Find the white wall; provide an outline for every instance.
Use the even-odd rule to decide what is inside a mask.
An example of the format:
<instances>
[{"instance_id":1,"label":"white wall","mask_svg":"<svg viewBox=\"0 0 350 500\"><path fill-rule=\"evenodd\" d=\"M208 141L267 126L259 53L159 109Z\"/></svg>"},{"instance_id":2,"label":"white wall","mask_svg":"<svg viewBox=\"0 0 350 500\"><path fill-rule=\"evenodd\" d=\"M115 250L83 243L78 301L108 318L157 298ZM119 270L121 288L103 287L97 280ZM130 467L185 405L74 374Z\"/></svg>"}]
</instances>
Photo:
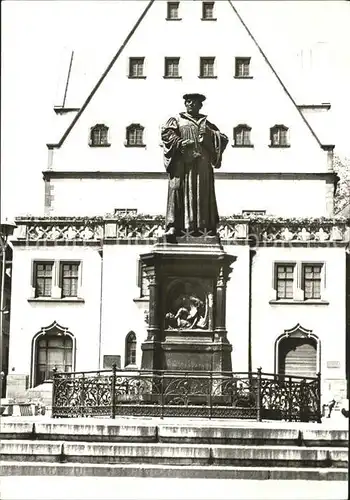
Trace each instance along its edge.
<instances>
[{"instance_id":1,"label":"white wall","mask_svg":"<svg viewBox=\"0 0 350 500\"><path fill-rule=\"evenodd\" d=\"M160 142L160 126L171 116L184 109L182 95L186 92L203 92L207 97L202 111L231 138L223 159L222 172L266 172L319 173L327 171L327 153L321 149L295 107L234 13L228 2L216 2L215 7L218 21L201 22L201 2L181 2L182 21L165 21L166 2L155 2L147 15L100 86L61 147L54 151L52 169L62 171L102 171L125 172L137 172L164 172ZM54 213L59 213L64 203L69 210L76 206L76 198L80 200L81 210L88 212L90 203L85 196L83 183L78 184L75 180L65 179L66 190L75 193L68 197L57 189L53 205ZM111 146L106 148L91 148L88 144L90 127L98 123L109 125ZM269 148L269 129L276 124L285 124L290 130L290 148L283 149ZM145 148L125 148L125 128L132 123L139 123L145 127L144 136ZM252 140L254 148L233 148L233 127L240 123L246 123L252 127ZM200 56L216 56L216 79L199 79L199 60ZM237 79L233 78L235 57L251 56L251 72L253 79ZM164 79L164 56L179 56L181 80ZM129 57L145 56L145 79L129 79L128 74ZM297 190L299 200L310 187L307 180L298 182ZM115 188L114 180L104 181L103 190L106 196ZM324 189L324 180L314 181L316 195ZM280 206L285 212L289 199ZM321 207L320 216L326 209ZM103 189L100 181L96 185Z\"/></svg>"},{"instance_id":2,"label":"white wall","mask_svg":"<svg viewBox=\"0 0 350 500\"><path fill-rule=\"evenodd\" d=\"M252 289L252 349L253 369L261 365L266 372L274 372L275 354L275 342L280 335L299 324L317 336L321 345L321 360L319 368L322 374L322 380L333 379L345 379L345 343L346 339L345 322L345 253L343 248L270 248L259 248L254 259ZM270 300L276 299L276 292L273 287L273 266L275 261L303 263L318 262L324 262L325 280L321 298L329 303L313 305L306 302L301 304L269 304ZM331 368L327 367L327 361L339 361L339 368Z\"/></svg>"},{"instance_id":3,"label":"white wall","mask_svg":"<svg viewBox=\"0 0 350 500\"><path fill-rule=\"evenodd\" d=\"M223 179L217 178L215 184L219 214L223 216L238 214L243 210L266 210L266 214L290 217L299 217L303 216L318 217L331 215L330 208L325 202L328 191L328 186L324 180L312 179L307 180L293 179L266 179L262 180L246 179ZM53 215L58 214L62 216L91 216L112 213L115 208L136 208L139 213L155 215L165 214L167 194L167 179L142 179L130 178L128 179L76 179L72 180L58 179L52 181L54 198L52 203L54 207Z\"/></svg>"},{"instance_id":4,"label":"white wall","mask_svg":"<svg viewBox=\"0 0 350 500\"><path fill-rule=\"evenodd\" d=\"M33 247L21 248L15 247L13 256L12 303L10 334L9 373L29 374L31 365L31 343L33 338L43 327L47 327L55 321L60 325L67 328L76 339L76 371L98 369L99 304L100 300L100 270L101 260L96 248L92 247L55 247L37 248ZM63 259L82 260L82 286L81 295L85 302L80 302L28 300L31 296L32 270L32 261L38 261L47 259L58 260Z\"/></svg>"}]
</instances>

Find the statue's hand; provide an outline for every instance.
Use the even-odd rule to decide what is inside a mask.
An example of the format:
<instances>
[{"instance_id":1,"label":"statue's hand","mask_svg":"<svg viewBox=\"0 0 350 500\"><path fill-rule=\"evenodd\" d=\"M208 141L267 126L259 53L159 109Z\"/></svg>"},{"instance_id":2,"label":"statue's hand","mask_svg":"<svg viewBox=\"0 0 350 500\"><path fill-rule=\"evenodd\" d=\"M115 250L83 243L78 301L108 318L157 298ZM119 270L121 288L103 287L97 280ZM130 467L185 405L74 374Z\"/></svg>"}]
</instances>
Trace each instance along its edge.
<instances>
[{"instance_id":1,"label":"statue's hand","mask_svg":"<svg viewBox=\"0 0 350 500\"><path fill-rule=\"evenodd\" d=\"M194 142L194 141L190 139L185 139L181 141L180 146L180 151L183 152L184 152L185 148L195 143Z\"/></svg>"}]
</instances>

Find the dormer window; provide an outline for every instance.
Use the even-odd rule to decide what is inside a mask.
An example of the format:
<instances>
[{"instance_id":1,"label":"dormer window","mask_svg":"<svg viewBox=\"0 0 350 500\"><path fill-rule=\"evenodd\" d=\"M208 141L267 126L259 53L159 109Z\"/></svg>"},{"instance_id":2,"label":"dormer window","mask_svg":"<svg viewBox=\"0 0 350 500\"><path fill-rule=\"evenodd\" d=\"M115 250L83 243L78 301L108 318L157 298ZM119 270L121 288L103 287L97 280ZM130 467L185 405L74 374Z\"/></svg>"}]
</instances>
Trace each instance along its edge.
<instances>
[{"instance_id":1,"label":"dormer window","mask_svg":"<svg viewBox=\"0 0 350 500\"><path fill-rule=\"evenodd\" d=\"M165 59L165 72L164 77L167 78L180 78L179 71L179 64L180 58L176 57L177 58L167 57Z\"/></svg>"},{"instance_id":2,"label":"dormer window","mask_svg":"<svg viewBox=\"0 0 350 500\"><path fill-rule=\"evenodd\" d=\"M215 58L213 57L201 57L200 60L200 78L216 78L214 71Z\"/></svg>"},{"instance_id":3,"label":"dormer window","mask_svg":"<svg viewBox=\"0 0 350 500\"><path fill-rule=\"evenodd\" d=\"M240 57L235 59L235 78L251 78L250 73L250 57Z\"/></svg>"},{"instance_id":4,"label":"dormer window","mask_svg":"<svg viewBox=\"0 0 350 500\"><path fill-rule=\"evenodd\" d=\"M167 20L180 20L179 15L179 2L167 2Z\"/></svg>"},{"instance_id":5,"label":"dormer window","mask_svg":"<svg viewBox=\"0 0 350 500\"><path fill-rule=\"evenodd\" d=\"M146 78L144 75L144 62L145 58L143 57L133 57L129 59L129 78L133 78L137 79L138 78L142 78L140 79Z\"/></svg>"},{"instance_id":6,"label":"dormer window","mask_svg":"<svg viewBox=\"0 0 350 500\"><path fill-rule=\"evenodd\" d=\"M145 147L145 144L143 142L143 137L144 127L139 124L132 124L126 128L126 141L125 145L129 147Z\"/></svg>"},{"instance_id":7,"label":"dormer window","mask_svg":"<svg viewBox=\"0 0 350 500\"><path fill-rule=\"evenodd\" d=\"M270 147L288 147L290 146L288 142L288 129L286 126L282 125L276 125L270 129Z\"/></svg>"},{"instance_id":8,"label":"dormer window","mask_svg":"<svg viewBox=\"0 0 350 500\"><path fill-rule=\"evenodd\" d=\"M203 2L202 5L202 20L209 20L214 21L217 19L215 18L214 17L214 2Z\"/></svg>"},{"instance_id":9,"label":"dormer window","mask_svg":"<svg viewBox=\"0 0 350 500\"><path fill-rule=\"evenodd\" d=\"M235 127L233 132L234 140L234 146L237 147L254 147L251 143L251 127L245 124L241 124L236 127Z\"/></svg>"},{"instance_id":10,"label":"dormer window","mask_svg":"<svg viewBox=\"0 0 350 500\"><path fill-rule=\"evenodd\" d=\"M90 136L89 145L92 147L103 147L110 146L110 143L108 141L108 134L109 130L107 126L103 124L97 124L91 128L90 131Z\"/></svg>"}]
</instances>

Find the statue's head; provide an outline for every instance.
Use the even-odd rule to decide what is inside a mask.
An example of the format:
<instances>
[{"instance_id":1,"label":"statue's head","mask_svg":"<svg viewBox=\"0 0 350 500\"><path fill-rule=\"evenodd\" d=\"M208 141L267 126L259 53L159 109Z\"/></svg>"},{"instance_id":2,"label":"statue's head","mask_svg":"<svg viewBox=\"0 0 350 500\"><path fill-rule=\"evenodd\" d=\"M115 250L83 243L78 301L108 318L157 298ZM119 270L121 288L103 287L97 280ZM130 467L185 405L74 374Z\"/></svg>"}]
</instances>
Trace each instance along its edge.
<instances>
[{"instance_id":1,"label":"statue's head","mask_svg":"<svg viewBox=\"0 0 350 500\"><path fill-rule=\"evenodd\" d=\"M185 102L185 106L188 113L192 115L194 115L198 114L201 108L202 108L203 102L206 98L204 95L196 93L191 93L193 94L185 94L183 97Z\"/></svg>"}]
</instances>

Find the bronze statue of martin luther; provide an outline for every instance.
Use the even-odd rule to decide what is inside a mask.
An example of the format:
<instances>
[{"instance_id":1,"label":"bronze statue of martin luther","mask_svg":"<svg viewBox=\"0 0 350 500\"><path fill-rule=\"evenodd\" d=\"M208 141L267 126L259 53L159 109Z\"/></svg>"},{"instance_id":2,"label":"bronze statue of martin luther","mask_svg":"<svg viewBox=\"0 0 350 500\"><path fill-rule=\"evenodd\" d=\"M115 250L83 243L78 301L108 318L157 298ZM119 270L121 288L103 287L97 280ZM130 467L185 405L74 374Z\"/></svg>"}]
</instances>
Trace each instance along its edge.
<instances>
[{"instance_id":1,"label":"bronze statue of martin luther","mask_svg":"<svg viewBox=\"0 0 350 500\"><path fill-rule=\"evenodd\" d=\"M186 112L182 112L177 116L171 117L163 127L161 135L164 148L164 164L169 176L167 208L166 213L166 235L171 236L180 235L186 232L195 236L204 233L215 235L218 222L218 213L214 187L214 181L213 168L220 168L223 154L228 142L228 137L219 131L217 127L208 120L206 115L200 114L202 103L206 98L201 94L184 94Z\"/></svg>"}]
</instances>

